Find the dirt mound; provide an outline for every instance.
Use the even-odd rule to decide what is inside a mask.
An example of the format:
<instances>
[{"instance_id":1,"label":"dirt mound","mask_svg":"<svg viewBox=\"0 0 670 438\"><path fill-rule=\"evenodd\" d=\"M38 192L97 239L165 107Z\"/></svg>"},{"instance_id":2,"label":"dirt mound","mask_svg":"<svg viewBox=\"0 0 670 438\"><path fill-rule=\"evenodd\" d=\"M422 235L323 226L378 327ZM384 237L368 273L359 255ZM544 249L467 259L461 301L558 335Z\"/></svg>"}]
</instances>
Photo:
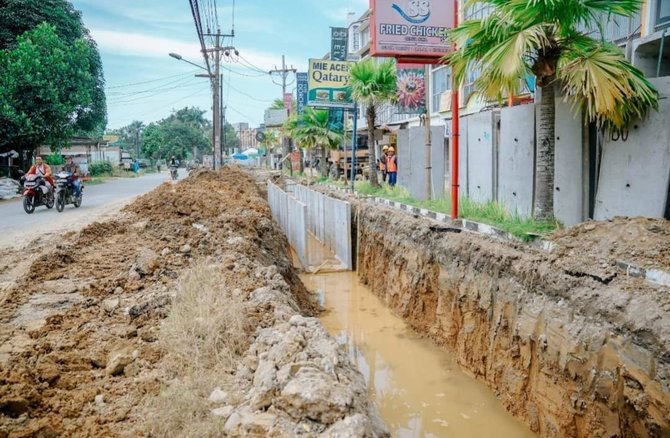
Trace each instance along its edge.
<instances>
[{"instance_id":1,"label":"dirt mound","mask_svg":"<svg viewBox=\"0 0 670 438\"><path fill-rule=\"evenodd\" d=\"M603 264L611 264L620 261L631 263L644 268L651 268L670 269L670 221L662 219L616 217L610 221L596 222L589 222L554 233L549 239L557 244L556 252L557 256L571 259L576 265Z\"/></svg>"},{"instance_id":2,"label":"dirt mound","mask_svg":"<svg viewBox=\"0 0 670 438\"><path fill-rule=\"evenodd\" d=\"M258 281L250 270L236 262L240 253L263 264L276 266L279 274L292 286L305 313L310 314L315 308L302 284L296 279L286 255L288 244L272 221L269 210L251 179L241 170L227 169L221 172L199 171L178 184L165 184L134 202L114 221L91 224L80 232L62 236L53 244L40 247L29 269L6 290L0 302L0 436L137 436L143 434L143 419L136 417L137 406L147 394L156 394L168 378L159 368L164 353L156 342L156 334L172 300L178 278L198 260L215 257L235 282L235 288L245 295L256 289Z\"/></svg>"}]
</instances>

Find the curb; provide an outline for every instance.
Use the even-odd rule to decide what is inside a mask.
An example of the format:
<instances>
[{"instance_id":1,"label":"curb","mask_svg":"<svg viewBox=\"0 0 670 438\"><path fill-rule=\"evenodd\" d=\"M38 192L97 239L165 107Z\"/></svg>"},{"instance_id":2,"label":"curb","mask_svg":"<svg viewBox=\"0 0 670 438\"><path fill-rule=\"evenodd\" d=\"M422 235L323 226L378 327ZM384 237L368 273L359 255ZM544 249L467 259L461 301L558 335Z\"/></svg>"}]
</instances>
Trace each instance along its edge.
<instances>
[{"instance_id":1,"label":"curb","mask_svg":"<svg viewBox=\"0 0 670 438\"><path fill-rule=\"evenodd\" d=\"M501 240L525 245L548 252L551 252L556 246L553 242L541 239L534 239L529 242L525 242L512 234L487 224L480 223L465 219L459 219L452 221L448 215L421 208L416 207L383 198L373 197L367 197L367 200L371 201L376 204L388 206L397 210L420 216L447 224L451 227L467 231ZM670 287L670 272L658 269L647 269L622 261L617 261L616 266L627 276L644 280L654 284ZM328 187L337 191L351 194L350 190L337 187Z\"/></svg>"},{"instance_id":2,"label":"curb","mask_svg":"<svg viewBox=\"0 0 670 438\"><path fill-rule=\"evenodd\" d=\"M527 245L550 252L555 246L553 242L540 239L536 239L530 242L526 242L510 233L490 225L477 222L465 219L459 219L452 221L448 215L425 209L412 206L383 198L375 198L370 198L375 203L388 206L397 210L403 211L448 224L454 227L460 228L474 233L483 235L506 241Z\"/></svg>"}]
</instances>

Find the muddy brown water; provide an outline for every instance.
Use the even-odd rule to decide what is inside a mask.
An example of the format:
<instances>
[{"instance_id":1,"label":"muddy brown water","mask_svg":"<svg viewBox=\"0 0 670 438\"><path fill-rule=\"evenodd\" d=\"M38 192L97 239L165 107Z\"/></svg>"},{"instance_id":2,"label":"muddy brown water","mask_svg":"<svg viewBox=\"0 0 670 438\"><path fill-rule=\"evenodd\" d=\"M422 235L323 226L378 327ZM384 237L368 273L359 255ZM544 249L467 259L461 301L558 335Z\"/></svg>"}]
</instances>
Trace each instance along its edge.
<instances>
[{"instance_id":1,"label":"muddy brown water","mask_svg":"<svg viewBox=\"0 0 670 438\"><path fill-rule=\"evenodd\" d=\"M415 334L402 319L396 316L360 282L354 272L340 272L315 275L306 274L301 277L308 288L318 294L326 310L321 319L326 328L347 348L350 357L365 377L370 397L375 402L393 437L444 437L457 438L494 436L498 438L515 438L535 436L528 428L506 412L494 395L485 385L461 370L448 353Z\"/></svg>"}]
</instances>

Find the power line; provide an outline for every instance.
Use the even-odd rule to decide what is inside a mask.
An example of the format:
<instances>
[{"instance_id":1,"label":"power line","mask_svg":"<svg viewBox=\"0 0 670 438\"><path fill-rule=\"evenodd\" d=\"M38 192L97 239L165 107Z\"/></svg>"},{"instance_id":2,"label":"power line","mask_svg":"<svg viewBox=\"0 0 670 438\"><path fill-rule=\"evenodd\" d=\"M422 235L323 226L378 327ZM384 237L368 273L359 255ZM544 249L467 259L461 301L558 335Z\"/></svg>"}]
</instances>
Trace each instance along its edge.
<instances>
[{"instance_id":1,"label":"power line","mask_svg":"<svg viewBox=\"0 0 670 438\"><path fill-rule=\"evenodd\" d=\"M129 87L151 83L158 82L169 79L172 79L178 77L183 77L191 75L198 71L191 71L191 72L159 78L151 80L133 83L124 84L120 85L106 87L107 90L112 89L124 88Z\"/></svg>"},{"instance_id":2,"label":"power line","mask_svg":"<svg viewBox=\"0 0 670 438\"><path fill-rule=\"evenodd\" d=\"M222 68L234 74L245 77L254 78L258 78L268 76L269 73L267 72L252 74L248 74L244 73L234 70L231 68L224 65L223 64Z\"/></svg>"},{"instance_id":3,"label":"power line","mask_svg":"<svg viewBox=\"0 0 670 438\"><path fill-rule=\"evenodd\" d=\"M133 96L119 100L108 102L114 104L125 104L135 102L146 99L149 99L166 92L178 89L186 89L202 85L199 83L190 83L157 90L151 94L142 96L133 97Z\"/></svg>"},{"instance_id":4,"label":"power line","mask_svg":"<svg viewBox=\"0 0 670 438\"><path fill-rule=\"evenodd\" d=\"M162 84L156 87L151 88L143 90L139 90L124 92L113 92L107 93L113 95L112 99L116 98L121 99L130 96L142 94L152 92L163 88L168 86L177 84L181 83L190 82L194 79L190 74L189 76L179 78L179 79Z\"/></svg>"},{"instance_id":5,"label":"power line","mask_svg":"<svg viewBox=\"0 0 670 438\"><path fill-rule=\"evenodd\" d=\"M190 98L195 96L205 91L208 91L208 89L202 89L195 92L168 103L164 103L159 107L146 111L140 113L136 113L126 118L129 119L136 119L145 117L148 114L154 113L166 107L167 106L171 106Z\"/></svg>"}]
</instances>

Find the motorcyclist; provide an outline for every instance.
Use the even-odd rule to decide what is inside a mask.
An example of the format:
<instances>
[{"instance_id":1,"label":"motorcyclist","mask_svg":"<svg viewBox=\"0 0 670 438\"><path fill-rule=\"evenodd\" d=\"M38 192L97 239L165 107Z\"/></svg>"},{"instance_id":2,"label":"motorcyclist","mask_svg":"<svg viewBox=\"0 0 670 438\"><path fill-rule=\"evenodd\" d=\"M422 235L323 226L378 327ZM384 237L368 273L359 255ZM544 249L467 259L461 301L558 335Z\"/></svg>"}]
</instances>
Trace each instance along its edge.
<instances>
[{"instance_id":1,"label":"motorcyclist","mask_svg":"<svg viewBox=\"0 0 670 438\"><path fill-rule=\"evenodd\" d=\"M73 156L68 156L66 164L63 168L63 171L73 174L70 180L74 191L75 197L79 198L81 195L81 171L78 165L74 163Z\"/></svg>"},{"instance_id":2,"label":"motorcyclist","mask_svg":"<svg viewBox=\"0 0 670 438\"><path fill-rule=\"evenodd\" d=\"M34 175L43 177L47 188L47 192L52 190L54 186L54 182L51 169L49 165L44 162L41 156L36 156L36 162L28 171L27 175Z\"/></svg>"},{"instance_id":3,"label":"motorcyclist","mask_svg":"<svg viewBox=\"0 0 670 438\"><path fill-rule=\"evenodd\" d=\"M178 166L178 161L175 156L172 156L169 162L168 167L173 167L177 168Z\"/></svg>"}]
</instances>

